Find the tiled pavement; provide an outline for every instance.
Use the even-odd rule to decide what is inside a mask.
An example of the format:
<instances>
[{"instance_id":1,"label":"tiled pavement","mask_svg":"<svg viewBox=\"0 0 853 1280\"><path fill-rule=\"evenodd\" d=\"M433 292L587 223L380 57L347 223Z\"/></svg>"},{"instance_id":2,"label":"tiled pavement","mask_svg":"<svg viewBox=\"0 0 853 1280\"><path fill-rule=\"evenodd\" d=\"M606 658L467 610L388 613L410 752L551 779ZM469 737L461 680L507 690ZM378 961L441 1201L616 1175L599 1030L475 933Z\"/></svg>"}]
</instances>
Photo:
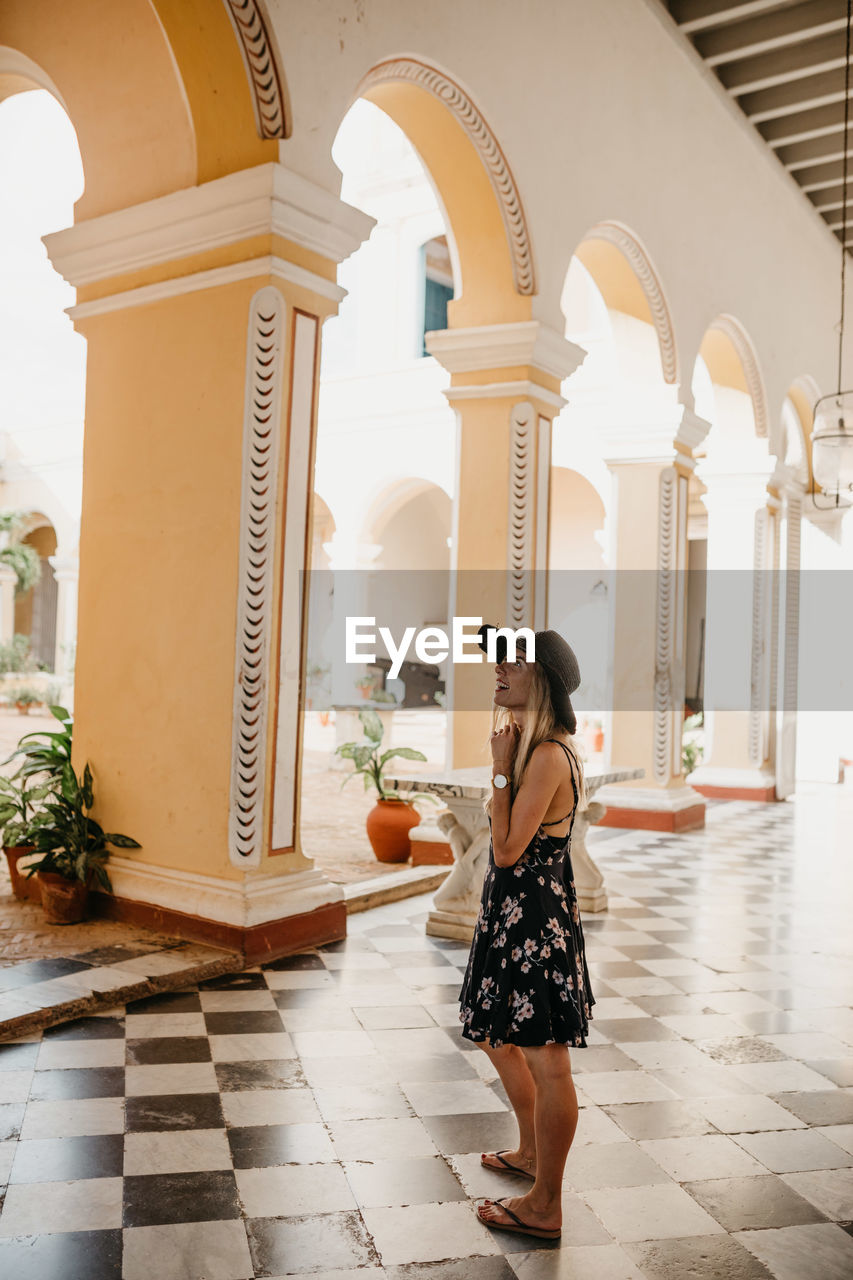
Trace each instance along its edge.
<instances>
[{"instance_id":1,"label":"tiled pavement","mask_svg":"<svg viewBox=\"0 0 853 1280\"><path fill-rule=\"evenodd\" d=\"M677 837L622 832L597 834L596 855L620 893L607 916L585 922L598 1002L589 1048L572 1052L583 1112L566 1171L563 1241L557 1247L488 1231L474 1217L472 1198L519 1191L513 1179L481 1169L478 1152L512 1144L514 1123L487 1057L458 1037L456 998L466 949L423 935L427 898L392 904L350 919L349 940L257 971L211 979L182 994L159 996L0 1047L1 1179L10 1179L0 1222L0 1274L29 1280L234 1280L311 1273L323 1280L703 1280L845 1280L853 1274L853 987L848 798L767 808L715 805L705 832Z\"/></svg>"}]
</instances>

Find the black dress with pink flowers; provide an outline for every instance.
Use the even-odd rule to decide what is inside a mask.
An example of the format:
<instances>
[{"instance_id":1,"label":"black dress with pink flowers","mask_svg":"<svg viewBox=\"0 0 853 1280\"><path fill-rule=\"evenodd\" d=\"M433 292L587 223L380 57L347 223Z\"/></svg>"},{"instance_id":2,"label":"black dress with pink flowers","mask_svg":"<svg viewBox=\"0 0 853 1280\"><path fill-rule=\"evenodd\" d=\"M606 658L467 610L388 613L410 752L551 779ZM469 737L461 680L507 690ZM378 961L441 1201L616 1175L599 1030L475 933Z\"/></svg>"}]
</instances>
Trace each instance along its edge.
<instances>
[{"instance_id":1,"label":"black dress with pink flowers","mask_svg":"<svg viewBox=\"0 0 853 1280\"><path fill-rule=\"evenodd\" d=\"M519 860L512 867L497 867L491 849L476 927L460 997L460 1017L463 1035L471 1041L535 1046L559 1042L585 1048L590 1011L595 1002L590 987L582 931L570 857L571 838L579 795L571 759L565 744L560 743L569 758L575 802L569 831L563 836L547 835L540 828Z\"/></svg>"}]
</instances>

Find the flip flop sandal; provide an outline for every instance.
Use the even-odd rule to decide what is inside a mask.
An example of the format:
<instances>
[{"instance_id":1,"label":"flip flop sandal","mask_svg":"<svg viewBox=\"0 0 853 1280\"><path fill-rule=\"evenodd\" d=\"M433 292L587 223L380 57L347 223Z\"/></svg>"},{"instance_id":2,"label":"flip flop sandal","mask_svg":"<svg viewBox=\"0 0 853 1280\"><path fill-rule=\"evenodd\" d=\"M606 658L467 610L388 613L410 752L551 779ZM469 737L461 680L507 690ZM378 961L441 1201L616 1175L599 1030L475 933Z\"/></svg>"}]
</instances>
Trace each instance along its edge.
<instances>
[{"instance_id":1,"label":"flip flop sandal","mask_svg":"<svg viewBox=\"0 0 853 1280\"><path fill-rule=\"evenodd\" d=\"M559 1240L561 1236L561 1229L547 1229L535 1227L524 1222L512 1211L506 1205L504 1199L498 1199L487 1203L497 1204L507 1216L513 1220L513 1224L497 1222L483 1217L478 1206L478 1217L481 1222L488 1227L526 1236L549 1240Z\"/></svg>"},{"instance_id":2,"label":"flip flop sandal","mask_svg":"<svg viewBox=\"0 0 853 1280\"><path fill-rule=\"evenodd\" d=\"M504 1159L504 1152L488 1153L492 1159L496 1159L504 1168L504 1170L523 1177L531 1181L536 1181L536 1174L515 1165ZM484 1168L489 1168L500 1173L503 1170L495 1169L494 1165L486 1164L486 1156L481 1156L481 1163Z\"/></svg>"}]
</instances>

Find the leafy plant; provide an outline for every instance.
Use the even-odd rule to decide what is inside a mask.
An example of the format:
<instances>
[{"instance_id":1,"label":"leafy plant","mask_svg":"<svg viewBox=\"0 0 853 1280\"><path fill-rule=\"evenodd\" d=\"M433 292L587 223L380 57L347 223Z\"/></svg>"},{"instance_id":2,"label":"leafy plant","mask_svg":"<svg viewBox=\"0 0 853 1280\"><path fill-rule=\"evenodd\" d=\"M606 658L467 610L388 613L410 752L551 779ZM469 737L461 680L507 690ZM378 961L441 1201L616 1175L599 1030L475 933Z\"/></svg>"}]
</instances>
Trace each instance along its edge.
<instances>
[{"instance_id":1,"label":"leafy plant","mask_svg":"<svg viewBox=\"0 0 853 1280\"><path fill-rule=\"evenodd\" d=\"M363 775L365 792L374 786L379 799L392 800L433 800L432 796L420 794L416 797L404 797L386 786L384 774L388 762L395 757L413 760L426 761L427 757L421 752L409 747L390 748L380 753L384 730L381 719L375 711L363 708L358 714L366 738L360 743L353 742L342 744L336 748L336 754L353 761L354 770L343 779L342 788L356 775Z\"/></svg>"},{"instance_id":2,"label":"leafy plant","mask_svg":"<svg viewBox=\"0 0 853 1280\"><path fill-rule=\"evenodd\" d=\"M63 725L60 732L37 731L21 736L15 750L1 763L6 764L19 757L24 757L19 772L24 776L46 773L55 779L59 779L65 766L70 766L73 721L70 713L62 706L50 705L48 710Z\"/></svg>"},{"instance_id":3,"label":"leafy plant","mask_svg":"<svg viewBox=\"0 0 853 1280\"><path fill-rule=\"evenodd\" d=\"M701 740L704 721L703 712L685 718L683 725L682 748L682 770L685 775L693 771L702 760L704 752L703 744Z\"/></svg>"},{"instance_id":4,"label":"leafy plant","mask_svg":"<svg viewBox=\"0 0 853 1280\"><path fill-rule=\"evenodd\" d=\"M33 830L44 815L42 803L54 790L54 782L32 783L30 778L19 774L9 778L0 776L0 837L4 846L11 847L31 843Z\"/></svg>"},{"instance_id":5,"label":"leafy plant","mask_svg":"<svg viewBox=\"0 0 853 1280\"><path fill-rule=\"evenodd\" d=\"M30 637L19 633L14 635L11 641L7 644L0 644L0 674L28 672L35 670L37 665L35 657L30 653Z\"/></svg>"},{"instance_id":6,"label":"leafy plant","mask_svg":"<svg viewBox=\"0 0 853 1280\"><path fill-rule=\"evenodd\" d=\"M15 573L17 581L15 590L15 594L19 596L25 594L39 581L42 575L41 559L35 548L23 543L14 543L0 550L0 561L9 565Z\"/></svg>"},{"instance_id":7,"label":"leafy plant","mask_svg":"<svg viewBox=\"0 0 853 1280\"><path fill-rule=\"evenodd\" d=\"M23 595L40 580L42 571L40 556L34 548L18 540L27 522L29 513L21 510L7 510L0 513L0 534L8 535L8 544L0 549L0 563L7 563L16 574L16 595Z\"/></svg>"},{"instance_id":8,"label":"leafy plant","mask_svg":"<svg viewBox=\"0 0 853 1280\"><path fill-rule=\"evenodd\" d=\"M38 871L57 874L68 880L86 883L93 875L103 889L110 890L111 885L106 869L110 845L119 848L141 848L140 844L129 836L106 832L89 814L94 802L92 773L89 764L85 765L83 776L79 778L69 762L62 767L57 792L44 805L44 820L31 833L36 852L43 856L28 867L28 877Z\"/></svg>"},{"instance_id":9,"label":"leafy plant","mask_svg":"<svg viewBox=\"0 0 853 1280\"><path fill-rule=\"evenodd\" d=\"M9 698L17 705L31 706L43 702L43 695L39 690L29 686L22 686L9 691Z\"/></svg>"}]
</instances>

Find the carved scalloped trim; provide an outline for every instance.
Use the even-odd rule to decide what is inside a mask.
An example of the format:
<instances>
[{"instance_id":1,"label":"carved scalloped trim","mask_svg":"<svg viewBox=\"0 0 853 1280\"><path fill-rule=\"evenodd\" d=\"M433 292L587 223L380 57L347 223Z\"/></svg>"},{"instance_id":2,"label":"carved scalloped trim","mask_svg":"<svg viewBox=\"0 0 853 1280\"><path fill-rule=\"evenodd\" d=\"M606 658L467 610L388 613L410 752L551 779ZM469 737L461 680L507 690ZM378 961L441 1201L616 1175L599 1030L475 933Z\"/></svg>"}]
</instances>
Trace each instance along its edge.
<instances>
[{"instance_id":1,"label":"carved scalloped trim","mask_svg":"<svg viewBox=\"0 0 853 1280\"><path fill-rule=\"evenodd\" d=\"M584 238L604 240L620 250L637 276L647 300L658 339L663 377L666 383L675 384L678 380L677 350L670 312L659 277L646 249L633 233L620 223L608 221L598 224Z\"/></svg>"},{"instance_id":2,"label":"carved scalloped trim","mask_svg":"<svg viewBox=\"0 0 853 1280\"><path fill-rule=\"evenodd\" d=\"M751 624L750 679L750 705L748 725L748 747L750 763L755 767L760 767L764 760L766 745L765 725L766 719L763 709L765 649L765 615L768 608L767 591L768 574L765 570L769 512L764 508L755 513L754 530L752 613Z\"/></svg>"},{"instance_id":3,"label":"carved scalloped trim","mask_svg":"<svg viewBox=\"0 0 853 1280\"><path fill-rule=\"evenodd\" d=\"M373 86L391 81L403 81L414 84L435 96L456 118L477 150L489 176L502 215L510 250L515 288L522 296L536 293L531 243L520 196L508 163L494 135L479 110L462 87L437 68L413 58L397 58L380 63L367 74L358 87L358 96L363 95Z\"/></svg>"},{"instance_id":4,"label":"carved scalloped trim","mask_svg":"<svg viewBox=\"0 0 853 1280\"><path fill-rule=\"evenodd\" d=\"M510 428L509 524L507 553L508 573L507 624L515 627L530 626L532 618L532 579L534 524L533 497L535 489L537 459L535 450L536 430L536 415L532 404L526 401L517 404L512 408Z\"/></svg>"},{"instance_id":5,"label":"carved scalloped trim","mask_svg":"<svg viewBox=\"0 0 853 1280\"><path fill-rule=\"evenodd\" d=\"M673 662L675 654L676 601L678 589L677 574L677 472L672 466L662 470L660 479L655 672L654 695L653 770L656 782L666 784L672 775L671 764L673 748Z\"/></svg>"},{"instance_id":6,"label":"carved scalloped trim","mask_svg":"<svg viewBox=\"0 0 853 1280\"><path fill-rule=\"evenodd\" d=\"M769 418L766 391L754 347L745 329L735 318L729 315L720 315L708 328L723 333L731 342L734 347L742 366L749 393L752 401L756 436L767 439L769 432Z\"/></svg>"},{"instance_id":7,"label":"carved scalloped trim","mask_svg":"<svg viewBox=\"0 0 853 1280\"><path fill-rule=\"evenodd\" d=\"M251 88L258 133L262 139L286 138L291 133L283 78L280 72L274 42L258 0L223 0L227 9L239 41Z\"/></svg>"},{"instance_id":8,"label":"carved scalloped trim","mask_svg":"<svg viewBox=\"0 0 853 1280\"><path fill-rule=\"evenodd\" d=\"M231 787L229 813L229 856L232 863L242 866L257 866L262 856L268 697L269 692L276 492L285 307L281 293L270 285L255 293L250 306L245 396L238 608L232 738Z\"/></svg>"}]
</instances>

